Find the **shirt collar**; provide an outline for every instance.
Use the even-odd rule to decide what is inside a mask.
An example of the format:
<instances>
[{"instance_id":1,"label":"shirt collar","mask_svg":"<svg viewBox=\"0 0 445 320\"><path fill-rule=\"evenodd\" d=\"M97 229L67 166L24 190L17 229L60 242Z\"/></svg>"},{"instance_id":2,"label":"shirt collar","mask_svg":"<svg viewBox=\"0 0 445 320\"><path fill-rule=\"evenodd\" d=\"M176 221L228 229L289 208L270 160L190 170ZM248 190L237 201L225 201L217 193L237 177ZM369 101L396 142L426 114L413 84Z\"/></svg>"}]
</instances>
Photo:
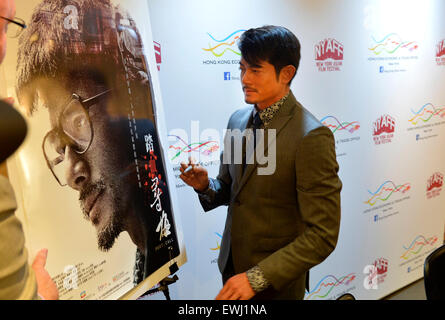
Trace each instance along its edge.
<instances>
[{"instance_id":1,"label":"shirt collar","mask_svg":"<svg viewBox=\"0 0 445 320\"><path fill-rule=\"evenodd\" d=\"M281 99L270 106L262 110L257 110L256 106L254 107L253 112L253 118L258 112L261 120L262 120L264 128L265 127L267 127L272 120L275 115L288 97L290 93L290 90L286 95L281 98Z\"/></svg>"}]
</instances>

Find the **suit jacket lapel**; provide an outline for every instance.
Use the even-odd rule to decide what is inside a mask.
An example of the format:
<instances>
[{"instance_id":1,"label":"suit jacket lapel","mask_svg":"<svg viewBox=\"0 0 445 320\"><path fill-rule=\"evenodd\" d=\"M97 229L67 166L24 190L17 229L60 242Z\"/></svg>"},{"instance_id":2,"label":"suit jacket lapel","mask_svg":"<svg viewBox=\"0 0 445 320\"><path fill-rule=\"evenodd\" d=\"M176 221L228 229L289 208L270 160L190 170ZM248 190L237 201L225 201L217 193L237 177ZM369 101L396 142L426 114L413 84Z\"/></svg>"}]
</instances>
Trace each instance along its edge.
<instances>
[{"instance_id":1,"label":"suit jacket lapel","mask_svg":"<svg viewBox=\"0 0 445 320\"><path fill-rule=\"evenodd\" d=\"M268 150L270 145L275 142L280 132L285 126L292 117L292 110L296 103L296 99L291 91L288 98L284 103L280 109L275 115L268 127L265 131L265 133L257 143L257 148L265 148L261 155L264 157ZM248 180L258 165L258 162L262 162L262 158L260 159L256 159L256 152L254 152L255 155L253 164L247 164L245 170L240 179L236 189L232 197L235 198ZM268 139L268 135L267 130L275 128L276 132L275 139L272 140ZM264 141L268 142L266 146L264 147ZM247 163L252 162L250 158ZM250 156L254 156L253 154Z\"/></svg>"}]
</instances>

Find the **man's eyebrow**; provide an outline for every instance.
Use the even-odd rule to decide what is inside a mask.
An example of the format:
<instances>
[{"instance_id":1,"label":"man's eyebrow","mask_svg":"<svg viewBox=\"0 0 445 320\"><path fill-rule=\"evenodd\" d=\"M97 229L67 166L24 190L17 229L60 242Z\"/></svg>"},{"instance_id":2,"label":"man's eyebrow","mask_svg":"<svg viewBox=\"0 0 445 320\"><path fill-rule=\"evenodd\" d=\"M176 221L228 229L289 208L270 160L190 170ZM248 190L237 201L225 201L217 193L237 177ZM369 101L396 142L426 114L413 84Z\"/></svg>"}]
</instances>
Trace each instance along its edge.
<instances>
[{"instance_id":1,"label":"man's eyebrow","mask_svg":"<svg viewBox=\"0 0 445 320\"><path fill-rule=\"evenodd\" d=\"M255 69L262 68L263 66L259 64L247 64L247 66L241 62L239 63L241 68L242 65L242 67L255 68Z\"/></svg>"}]
</instances>

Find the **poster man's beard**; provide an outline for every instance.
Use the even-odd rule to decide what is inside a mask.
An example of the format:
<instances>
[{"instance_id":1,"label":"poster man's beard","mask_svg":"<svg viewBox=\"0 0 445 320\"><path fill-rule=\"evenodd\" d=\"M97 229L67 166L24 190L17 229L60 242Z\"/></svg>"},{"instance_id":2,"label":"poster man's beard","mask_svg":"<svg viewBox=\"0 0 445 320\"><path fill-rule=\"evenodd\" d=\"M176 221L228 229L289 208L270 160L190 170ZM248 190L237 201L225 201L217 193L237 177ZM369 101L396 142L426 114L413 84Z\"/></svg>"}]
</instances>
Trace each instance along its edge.
<instances>
[{"instance_id":1,"label":"poster man's beard","mask_svg":"<svg viewBox=\"0 0 445 320\"><path fill-rule=\"evenodd\" d=\"M115 241L123 230L122 222L118 220L120 219L115 219L117 213L113 213L113 219L110 224L106 225L107 226L103 229L98 231L97 235L98 241L98 248L102 251L106 252L111 249L115 242Z\"/></svg>"},{"instance_id":2,"label":"poster man's beard","mask_svg":"<svg viewBox=\"0 0 445 320\"><path fill-rule=\"evenodd\" d=\"M113 246L120 233L124 231L123 221L122 217L123 213L121 198L119 195L118 188L113 184L107 186L102 179L94 183L88 184L80 193L79 200L83 215L86 220L90 221L89 215L84 206L83 200L93 193L103 193L107 187L111 191L112 197L112 201L110 210L112 210L111 221L104 227L100 230L97 230L98 249L104 252L109 251ZM95 209L99 211L99 216L102 216L100 207Z\"/></svg>"}]
</instances>

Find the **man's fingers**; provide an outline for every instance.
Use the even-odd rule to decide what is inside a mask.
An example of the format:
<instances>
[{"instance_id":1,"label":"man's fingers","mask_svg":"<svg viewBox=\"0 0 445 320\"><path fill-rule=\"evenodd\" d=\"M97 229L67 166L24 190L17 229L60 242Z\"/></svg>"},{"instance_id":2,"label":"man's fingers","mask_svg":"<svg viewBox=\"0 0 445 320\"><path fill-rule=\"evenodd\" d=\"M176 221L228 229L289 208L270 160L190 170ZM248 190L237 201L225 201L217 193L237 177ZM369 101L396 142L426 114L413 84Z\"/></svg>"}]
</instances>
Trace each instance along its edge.
<instances>
[{"instance_id":1,"label":"man's fingers","mask_svg":"<svg viewBox=\"0 0 445 320\"><path fill-rule=\"evenodd\" d=\"M229 294L226 300L239 300L241 296L242 295L238 292L236 291L232 291L234 292L231 292L231 294Z\"/></svg>"},{"instance_id":2,"label":"man's fingers","mask_svg":"<svg viewBox=\"0 0 445 320\"><path fill-rule=\"evenodd\" d=\"M235 290L228 290L223 293L218 294L218 296L214 299L217 300L239 300L241 296L241 294Z\"/></svg>"},{"instance_id":3,"label":"man's fingers","mask_svg":"<svg viewBox=\"0 0 445 320\"><path fill-rule=\"evenodd\" d=\"M188 168L189 164L185 163L186 162L181 162L180 165L181 166L180 171L183 172L184 172L184 170Z\"/></svg>"},{"instance_id":4,"label":"man's fingers","mask_svg":"<svg viewBox=\"0 0 445 320\"><path fill-rule=\"evenodd\" d=\"M185 183L189 185L191 181L190 182L190 177L183 173L184 174L182 174L178 177L183 180Z\"/></svg>"},{"instance_id":5,"label":"man's fingers","mask_svg":"<svg viewBox=\"0 0 445 320\"><path fill-rule=\"evenodd\" d=\"M225 284L215 299L218 300L228 300L228 299L233 293L235 291L230 280L232 279L229 279Z\"/></svg>"},{"instance_id":6,"label":"man's fingers","mask_svg":"<svg viewBox=\"0 0 445 320\"><path fill-rule=\"evenodd\" d=\"M45 268L47 257L48 251L47 249L43 249L39 251L34 259L32 266L34 268Z\"/></svg>"},{"instance_id":7,"label":"man's fingers","mask_svg":"<svg viewBox=\"0 0 445 320\"><path fill-rule=\"evenodd\" d=\"M215 298L217 300L224 300L227 292L228 292L228 288L227 283L226 283L219 293Z\"/></svg>"},{"instance_id":8,"label":"man's fingers","mask_svg":"<svg viewBox=\"0 0 445 320\"><path fill-rule=\"evenodd\" d=\"M239 296L237 300L249 300L252 298L244 294L243 294Z\"/></svg>"},{"instance_id":9,"label":"man's fingers","mask_svg":"<svg viewBox=\"0 0 445 320\"><path fill-rule=\"evenodd\" d=\"M253 297L255 294L248 281L247 277L245 273L241 273L230 278L226 283L218 295L215 299L218 300L247 300Z\"/></svg>"},{"instance_id":10,"label":"man's fingers","mask_svg":"<svg viewBox=\"0 0 445 320\"><path fill-rule=\"evenodd\" d=\"M227 300L227 296L229 296L225 293L220 292L215 298L215 300Z\"/></svg>"},{"instance_id":11,"label":"man's fingers","mask_svg":"<svg viewBox=\"0 0 445 320\"><path fill-rule=\"evenodd\" d=\"M195 166L196 164L196 160L194 158L190 156L189 159L189 161L190 165Z\"/></svg>"},{"instance_id":12,"label":"man's fingers","mask_svg":"<svg viewBox=\"0 0 445 320\"><path fill-rule=\"evenodd\" d=\"M194 168L198 166L197 164L193 163L192 164L191 160L189 164L184 163L186 162L181 162L180 172L184 174L186 174L194 170Z\"/></svg>"},{"instance_id":13,"label":"man's fingers","mask_svg":"<svg viewBox=\"0 0 445 320\"><path fill-rule=\"evenodd\" d=\"M223 287L215 298L215 300L220 300L221 297L223 293L223 291L225 287Z\"/></svg>"},{"instance_id":14,"label":"man's fingers","mask_svg":"<svg viewBox=\"0 0 445 320\"><path fill-rule=\"evenodd\" d=\"M183 173L187 174L189 173L193 173L193 171L195 167L194 165L190 165L189 167L185 169Z\"/></svg>"}]
</instances>

